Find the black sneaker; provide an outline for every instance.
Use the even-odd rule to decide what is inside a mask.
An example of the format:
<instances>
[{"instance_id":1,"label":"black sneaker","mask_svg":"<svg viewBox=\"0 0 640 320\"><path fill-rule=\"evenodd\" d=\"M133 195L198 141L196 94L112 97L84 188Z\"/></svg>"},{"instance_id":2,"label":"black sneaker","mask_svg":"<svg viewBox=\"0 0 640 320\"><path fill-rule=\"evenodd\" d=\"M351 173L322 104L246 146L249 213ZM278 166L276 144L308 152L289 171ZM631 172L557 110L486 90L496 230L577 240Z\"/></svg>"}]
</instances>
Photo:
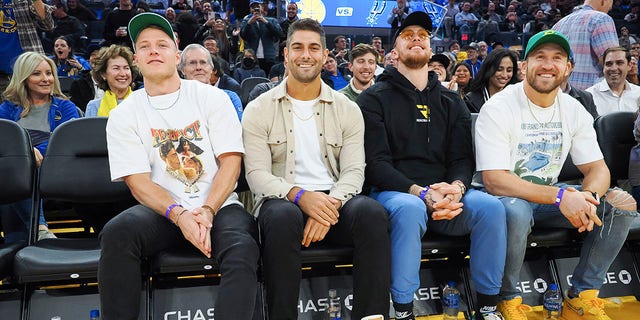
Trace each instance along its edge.
<instances>
[{"instance_id":1,"label":"black sneaker","mask_svg":"<svg viewBox=\"0 0 640 320\"><path fill-rule=\"evenodd\" d=\"M415 317L412 311L395 311L395 319L398 320L415 320Z\"/></svg>"}]
</instances>

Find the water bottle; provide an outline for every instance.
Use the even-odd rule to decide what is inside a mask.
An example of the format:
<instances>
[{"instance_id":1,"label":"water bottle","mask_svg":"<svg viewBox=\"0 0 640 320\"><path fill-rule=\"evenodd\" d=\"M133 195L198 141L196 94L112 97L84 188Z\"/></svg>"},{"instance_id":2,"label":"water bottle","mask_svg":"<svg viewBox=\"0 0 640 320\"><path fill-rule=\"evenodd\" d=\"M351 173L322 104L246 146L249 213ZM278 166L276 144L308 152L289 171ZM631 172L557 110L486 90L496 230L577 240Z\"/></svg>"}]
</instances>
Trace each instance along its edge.
<instances>
[{"instance_id":1,"label":"water bottle","mask_svg":"<svg viewBox=\"0 0 640 320\"><path fill-rule=\"evenodd\" d=\"M341 318L341 302L339 298L337 298L337 291L334 289L330 289L329 292L329 298L328 300L329 306L327 309L327 319L330 320L340 320Z\"/></svg>"},{"instance_id":2,"label":"water bottle","mask_svg":"<svg viewBox=\"0 0 640 320\"><path fill-rule=\"evenodd\" d=\"M460 302L460 292L456 287L456 283L450 280L443 290L442 302L443 310L443 320L454 320L458 319L458 315Z\"/></svg>"},{"instance_id":3,"label":"water bottle","mask_svg":"<svg viewBox=\"0 0 640 320\"><path fill-rule=\"evenodd\" d=\"M100 316L100 313L98 309L94 309L90 311L90 320L99 320Z\"/></svg>"},{"instance_id":4,"label":"water bottle","mask_svg":"<svg viewBox=\"0 0 640 320\"><path fill-rule=\"evenodd\" d=\"M551 283L548 290L544 293L544 297L543 306L544 312L543 316L545 320L556 320L560 319L561 310L562 306L562 298L558 287L555 283Z\"/></svg>"}]
</instances>

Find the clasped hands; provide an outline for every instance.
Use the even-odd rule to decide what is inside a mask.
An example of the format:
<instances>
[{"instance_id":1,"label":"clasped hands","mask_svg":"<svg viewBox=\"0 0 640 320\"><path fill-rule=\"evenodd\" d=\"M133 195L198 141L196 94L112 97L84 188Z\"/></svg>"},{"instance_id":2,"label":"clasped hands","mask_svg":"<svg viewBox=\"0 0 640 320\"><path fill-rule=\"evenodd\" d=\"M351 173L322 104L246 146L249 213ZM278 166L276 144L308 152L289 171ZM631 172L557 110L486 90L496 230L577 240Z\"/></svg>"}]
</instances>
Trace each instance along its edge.
<instances>
[{"instance_id":1,"label":"clasped hands","mask_svg":"<svg viewBox=\"0 0 640 320\"><path fill-rule=\"evenodd\" d=\"M463 188L455 182L450 184L445 182L441 182L430 185L424 199L424 201L427 207L427 212L430 213L433 220L451 220L462 212L463 203L461 201L463 194ZM410 192L413 194L416 192Z\"/></svg>"},{"instance_id":2,"label":"clasped hands","mask_svg":"<svg viewBox=\"0 0 640 320\"><path fill-rule=\"evenodd\" d=\"M306 191L299 197L298 204L300 208L308 217L303 233L301 244L307 248L311 243L323 240L332 225L334 225L338 222L339 214L339 210L342 206L342 202L322 192L310 191Z\"/></svg>"},{"instance_id":3,"label":"clasped hands","mask_svg":"<svg viewBox=\"0 0 640 320\"><path fill-rule=\"evenodd\" d=\"M602 222L597 215L597 206L600 204L599 199L595 199L590 192L581 192L572 187L568 187L565 191L562 197L559 208L562 213L565 217L574 227L578 228L578 232L592 231L595 225L601 226Z\"/></svg>"},{"instance_id":4,"label":"clasped hands","mask_svg":"<svg viewBox=\"0 0 640 320\"><path fill-rule=\"evenodd\" d=\"M178 211L174 219L174 223L179 227L183 235L187 240L207 257L211 259L211 231L213 219L213 214L207 210L201 207L199 207L192 210L186 210L186 209Z\"/></svg>"}]
</instances>

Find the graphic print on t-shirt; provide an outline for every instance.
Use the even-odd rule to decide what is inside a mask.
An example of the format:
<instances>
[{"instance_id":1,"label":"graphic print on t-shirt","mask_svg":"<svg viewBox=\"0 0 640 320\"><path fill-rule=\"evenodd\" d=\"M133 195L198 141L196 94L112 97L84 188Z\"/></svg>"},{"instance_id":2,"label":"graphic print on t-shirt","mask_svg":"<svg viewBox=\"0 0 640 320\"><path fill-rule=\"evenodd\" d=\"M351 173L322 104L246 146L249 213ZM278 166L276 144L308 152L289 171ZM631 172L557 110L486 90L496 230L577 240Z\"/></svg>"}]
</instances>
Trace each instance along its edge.
<instances>
[{"instance_id":1,"label":"graphic print on t-shirt","mask_svg":"<svg viewBox=\"0 0 640 320\"><path fill-rule=\"evenodd\" d=\"M521 128L523 135L519 143L515 157L516 161L513 172L523 179L536 184L547 185L551 184L562 168L562 122L558 121L553 121L548 123L522 123Z\"/></svg>"},{"instance_id":2,"label":"graphic print on t-shirt","mask_svg":"<svg viewBox=\"0 0 640 320\"><path fill-rule=\"evenodd\" d=\"M165 170L166 174L184 184L185 188L184 192L188 194L194 193L198 193L200 190L196 184L205 172L200 156L204 152L202 148L198 147L194 142L203 140L200 130L200 122L196 121L182 129L150 129L154 143L154 148L158 148L159 156L165 163L166 168Z\"/></svg>"}]
</instances>

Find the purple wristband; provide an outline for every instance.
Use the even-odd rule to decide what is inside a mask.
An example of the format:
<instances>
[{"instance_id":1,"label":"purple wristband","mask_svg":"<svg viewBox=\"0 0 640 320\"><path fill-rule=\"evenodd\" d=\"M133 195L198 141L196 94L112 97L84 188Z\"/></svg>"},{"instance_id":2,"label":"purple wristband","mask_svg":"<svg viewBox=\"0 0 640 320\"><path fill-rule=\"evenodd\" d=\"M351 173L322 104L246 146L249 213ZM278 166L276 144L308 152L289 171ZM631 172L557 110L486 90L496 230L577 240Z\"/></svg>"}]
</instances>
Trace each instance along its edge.
<instances>
[{"instance_id":1,"label":"purple wristband","mask_svg":"<svg viewBox=\"0 0 640 320\"><path fill-rule=\"evenodd\" d=\"M563 197L564 189L560 188L557 194L555 201L555 204L558 208L560 205L561 201Z\"/></svg>"},{"instance_id":2,"label":"purple wristband","mask_svg":"<svg viewBox=\"0 0 640 320\"><path fill-rule=\"evenodd\" d=\"M302 189L298 191L295 197L293 203L294 201L294 204L298 205L298 203L303 193L307 192L306 191L305 189Z\"/></svg>"},{"instance_id":3,"label":"purple wristband","mask_svg":"<svg viewBox=\"0 0 640 320\"><path fill-rule=\"evenodd\" d=\"M424 201L427 193L428 192L430 188L427 186L420 192L419 197L420 199Z\"/></svg>"},{"instance_id":4,"label":"purple wristband","mask_svg":"<svg viewBox=\"0 0 640 320\"><path fill-rule=\"evenodd\" d=\"M170 221L169 215L172 210L176 207L182 207L182 205L175 203L173 204L172 204L166 209L165 214L166 219L169 219Z\"/></svg>"}]
</instances>

